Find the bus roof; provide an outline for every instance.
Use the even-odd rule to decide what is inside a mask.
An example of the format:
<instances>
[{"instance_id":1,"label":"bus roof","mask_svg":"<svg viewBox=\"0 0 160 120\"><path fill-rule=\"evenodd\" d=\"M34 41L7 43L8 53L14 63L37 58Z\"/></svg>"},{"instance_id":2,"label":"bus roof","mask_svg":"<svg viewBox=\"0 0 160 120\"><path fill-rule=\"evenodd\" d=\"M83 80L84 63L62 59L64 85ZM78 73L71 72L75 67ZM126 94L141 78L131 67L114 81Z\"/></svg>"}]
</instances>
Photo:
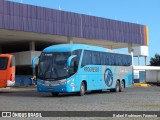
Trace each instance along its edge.
<instances>
[{"instance_id":1,"label":"bus roof","mask_svg":"<svg viewBox=\"0 0 160 120\"><path fill-rule=\"evenodd\" d=\"M10 57L14 55L8 54L0 54L0 57Z\"/></svg>"},{"instance_id":2,"label":"bus roof","mask_svg":"<svg viewBox=\"0 0 160 120\"><path fill-rule=\"evenodd\" d=\"M55 45L48 47L43 50L43 52L65 52L69 51L67 52L72 51L80 49L85 49L99 51L104 51L104 52L108 51L108 49L101 47L88 45L82 44L58 44L60 45Z\"/></svg>"},{"instance_id":3,"label":"bus roof","mask_svg":"<svg viewBox=\"0 0 160 120\"><path fill-rule=\"evenodd\" d=\"M96 51L107 52L121 54L126 54L131 55L128 53L123 53L115 52L109 49L101 47L89 45L83 44L59 44L57 45L53 45L48 47L43 50L43 52L67 52L76 50L80 49L91 50Z\"/></svg>"}]
</instances>

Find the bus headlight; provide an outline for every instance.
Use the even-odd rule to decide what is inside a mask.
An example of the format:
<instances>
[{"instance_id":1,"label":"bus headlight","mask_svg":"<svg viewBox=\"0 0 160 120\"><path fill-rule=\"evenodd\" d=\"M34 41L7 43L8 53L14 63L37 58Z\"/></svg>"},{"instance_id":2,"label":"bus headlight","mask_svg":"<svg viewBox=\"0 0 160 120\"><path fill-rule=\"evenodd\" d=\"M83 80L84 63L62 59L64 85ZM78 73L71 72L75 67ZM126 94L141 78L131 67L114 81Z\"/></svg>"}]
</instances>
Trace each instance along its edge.
<instances>
[{"instance_id":1,"label":"bus headlight","mask_svg":"<svg viewBox=\"0 0 160 120\"><path fill-rule=\"evenodd\" d=\"M66 80L65 82L61 82L60 84L62 85L67 83Z\"/></svg>"},{"instance_id":2,"label":"bus headlight","mask_svg":"<svg viewBox=\"0 0 160 120\"><path fill-rule=\"evenodd\" d=\"M67 83L65 78L64 80L60 80L60 84L62 85Z\"/></svg>"},{"instance_id":3,"label":"bus headlight","mask_svg":"<svg viewBox=\"0 0 160 120\"><path fill-rule=\"evenodd\" d=\"M74 82L74 80L76 79L72 78L72 82Z\"/></svg>"},{"instance_id":4,"label":"bus headlight","mask_svg":"<svg viewBox=\"0 0 160 120\"><path fill-rule=\"evenodd\" d=\"M46 86L57 86L62 85L67 83L66 80L67 79L62 79L64 80L52 81L44 81L43 85Z\"/></svg>"},{"instance_id":5,"label":"bus headlight","mask_svg":"<svg viewBox=\"0 0 160 120\"><path fill-rule=\"evenodd\" d=\"M73 78L69 80L66 82L68 83L72 81L73 83L75 79Z\"/></svg>"},{"instance_id":6,"label":"bus headlight","mask_svg":"<svg viewBox=\"0 0 160 120\"><path fill-rule=\"evenodd\" d=\"M74 83L71 83L71 88L75 88L75 87Z\"/></svg>"}]
</instances>

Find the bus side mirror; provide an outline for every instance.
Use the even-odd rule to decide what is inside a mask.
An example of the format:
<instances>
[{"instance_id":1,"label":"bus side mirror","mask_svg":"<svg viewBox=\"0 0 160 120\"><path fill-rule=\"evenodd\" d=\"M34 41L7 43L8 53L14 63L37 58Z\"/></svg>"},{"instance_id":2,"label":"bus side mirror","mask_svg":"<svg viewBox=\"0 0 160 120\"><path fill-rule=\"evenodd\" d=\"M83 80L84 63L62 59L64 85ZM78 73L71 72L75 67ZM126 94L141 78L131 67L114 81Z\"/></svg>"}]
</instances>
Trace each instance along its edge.
<instances>
[{"instance_id":1,"label":"bus side mirror","mask_svg":"<svg viewBox=\"0 0 160 120\"><path fill-rule=\"evenodd\" d=\"M32 76L36 76L36 68L35 63L36 65L36 60L38 60L40 56L35 56L32 60Z\"/></svg>"},{"instance_id":2,"label":"bus side mirror","mask_svg":"<svg viewBox=\"0 0 160 120\"><path fill-rule=\"evenodd\" d=\"M40 56L35 56L32 60L32 67L34 68L35 67L35 63L37 59L39 59Z\"/></svg>"},{"instance_id":3,"label":"bus side mirror","mask_svg":"<svg viewBox=\"0 0 160 120\"><path fill-rule=\"evenodd\" d=\"M69 57L67 61L67 66L70 67L71 65L72 59L76 57L78 55L73 55Z\"/></svg>"}]
</instances>

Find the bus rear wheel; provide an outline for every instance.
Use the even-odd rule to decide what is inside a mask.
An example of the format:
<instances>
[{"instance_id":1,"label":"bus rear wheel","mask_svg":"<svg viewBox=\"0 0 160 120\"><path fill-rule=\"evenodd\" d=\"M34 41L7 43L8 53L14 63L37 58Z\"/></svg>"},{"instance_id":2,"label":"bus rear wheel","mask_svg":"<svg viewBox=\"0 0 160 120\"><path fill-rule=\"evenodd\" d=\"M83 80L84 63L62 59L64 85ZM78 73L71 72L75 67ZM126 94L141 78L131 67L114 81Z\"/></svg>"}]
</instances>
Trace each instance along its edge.
<instances>
[{"instance_id":1,"label":"bus rear wheel","mask_svg":"<svg viewBox=\"0 0 160 120\"><path fill-rule=\"evenodd\" d=\"M78 93L79 96L83 96L85 94L86 88L85 90L86 87L84 82L82 82L80 87L80 91Z\"/></svg>"},{"instance_id":2,"label":"bus rear wheel","mask_svg":"<svg viewBox=\"0 0 160 120\"><path fill-rule=\"evenodd\" d=\"M123 92L125 87L124 82L125 81L122 81L120 87L120 92Z\"/></svg>"},{"instance_id":3,"label":"bus rear wheel","mask_svg":"<svg viewBox=\"0 0 160 120\"><path fill-rule=\"evenodd\" d=\"M58 96L60 94L57 92L52 92L52 94L51 92L52 96Z\"/></svg>"}]
</instances>

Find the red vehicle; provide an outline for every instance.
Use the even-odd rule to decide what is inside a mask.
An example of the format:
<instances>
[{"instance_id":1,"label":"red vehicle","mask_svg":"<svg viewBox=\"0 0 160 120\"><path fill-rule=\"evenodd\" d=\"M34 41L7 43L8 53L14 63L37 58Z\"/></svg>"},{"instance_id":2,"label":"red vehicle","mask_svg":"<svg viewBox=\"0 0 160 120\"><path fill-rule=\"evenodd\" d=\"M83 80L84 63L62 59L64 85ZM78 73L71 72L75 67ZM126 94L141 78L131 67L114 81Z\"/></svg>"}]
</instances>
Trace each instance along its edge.
<instances>
[{"instance_id":1,"label":"red vehicle","mask_svg":"<svg viewBox=\"0 0 160 120\"><path fill-rule=\"evenodd\" d=\"M15 57L13 55L7 54L0 54L0 88L4 87L13 86L15 82Z\"/></svg>"}]
</instances>

